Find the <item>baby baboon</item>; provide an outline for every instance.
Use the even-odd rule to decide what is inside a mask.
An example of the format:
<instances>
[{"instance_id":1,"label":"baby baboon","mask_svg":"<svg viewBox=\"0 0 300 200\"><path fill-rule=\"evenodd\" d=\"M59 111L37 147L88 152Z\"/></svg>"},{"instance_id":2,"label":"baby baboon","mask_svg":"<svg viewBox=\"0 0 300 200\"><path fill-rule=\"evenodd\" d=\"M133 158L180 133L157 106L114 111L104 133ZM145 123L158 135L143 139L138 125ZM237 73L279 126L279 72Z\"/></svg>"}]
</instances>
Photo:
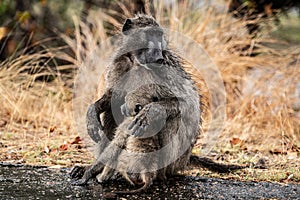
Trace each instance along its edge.
<instances>
[{"instance_id":1,"label":"baby baboon","mask_svg":"<svg viewBox=\"0 0 300 200\"><path fill-rule=\"evenodd\" d=\"M141 137L150 133L152 128L159 122L166 120L163 129L163 134L158 134L158 141L160 149L158 156L159 160L157 170L159 177L171 176L179 170L183 169L189 161L192 147L200 131L200 105L199 96L192 80L182 66L183 61L169 48L164 36L164 32L157 22L152 17L145 15L139 15L134 18L127 19L122 29L123 36L122 40L122 44L109 67L106 76L106 90L103 96L88 108L87 117L87 125L88 133L95 142L98 148L96 158L105 157L106 149L110 142L115 136L118 129L118 124L122 125L123 117L120 107L125 103L125 98L126 94L138 88L144 84L152 84L163 85L173 92L177 99L176 101L165 101L161 99L156 99L142 108L129 125L130 134ZM103 164L100 165L97 161L84 174L83 178L75 183L78 184L85 184L88 179L99 174L103 168ZM130 145L126 142L126 148ZM177 116L173 118L169 116Z\"/></svg>"}]
</instances>

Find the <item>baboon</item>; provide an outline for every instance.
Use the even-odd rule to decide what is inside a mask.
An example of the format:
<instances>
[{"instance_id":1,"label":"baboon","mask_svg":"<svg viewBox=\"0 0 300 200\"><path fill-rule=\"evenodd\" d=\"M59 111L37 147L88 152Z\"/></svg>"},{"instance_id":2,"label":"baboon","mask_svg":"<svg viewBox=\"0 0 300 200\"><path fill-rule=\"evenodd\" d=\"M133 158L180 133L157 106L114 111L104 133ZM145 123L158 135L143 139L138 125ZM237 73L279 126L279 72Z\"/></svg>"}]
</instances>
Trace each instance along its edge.
<instances>
[{"instance_id":1,"label":"baboon","mask_svg":"<svg viewBox=\"0 0 300 200\"><path fill-rule=\"evenodd\" d=\"M98 175L99 181L107 179L113 171L108 168L120 168L125 178L130 181L126 171L132 169L137 170L136 174L140 175L144 184L140 191L148 187L153 179L159 178L164 180L186 167L190 163L205 167L220 172L227 172L232 170L245 168L244 166L226 165L215 163L209 159L191 156L191 151L197 137L200 133L201 117L200 97L189 74L183 68L184 61L170 49L166 41L163 30L152 16L145 15L139 15L126 20L122 28L122 42L111 63L107 70L106 79L106 88L102 97L94 103L89 106L86 119L88 134L96 143L96 160L94 164L87 168L82 176L77 168L72 169L71 176L79 179L72 184L81 185L86 184L89 179ZM176 98L165 101L161 98L153 99L151 103L146 104L131 121L127 116L124 120L124 115L129 115L123 105L127 94L138 89L142 85L148 84L162 85L173 93ZM158 153L153 158L153 167L145 166L144 157L134 159L122 149L132 147L136 151L151 151L159 147ZM156 125L161 121L165 122L160 133L144 140L137 138L147 136ZM111 141L122 145L114 150L109 148ZM116 166L109 166L110 160L117 160ZM145 170L155 168L154 172L147 174ZM104 162L108 166L102 174ZM154 93L150 89L149 94ZM125 136L129 133L133 136ZM151 146L151 142L155 144Z\"/></svg>"},{"instance_id":2,"label":"baboon","mask_svg":"<svg viewBox=\"0 0 300 200\"><path fill-rule=\"evenodd\" d=\"M136 193L145 190L150 186L152 182L157 176L159 157L155 152L160 149L159 138L163 136L165 131L169 131L164 129L163 124L156 122L152 130L147 130L149 135L145 138L139 138L134 136L128 128L132 122L131 117L135 116L147 105L154 102L161 101L169 102L172 101L176 102L176 96L169 90L165 86L153 84L143 85L135 90L127 94L125 98L125 104L123 104L121 108L122 112L126 117L122 123L117 128L114 138L105 151L96 162L106 162L106 165L101 173L97 177L98 182L102 182L109 179L116 168L130 184L135 185L134 181L128 176L128 173L136 175L140 179L142 180L143 186L138 189L130 191L120 191L116 193ZM176 115L171 115L168 117L172 118L177 117Z\"/></svg>"},{"instance_id":3,"label":"baboon","mask_svg":"<svg viewBox=\"0 0 300 200\"><path fill-rule=\"evenodd\" d=\"M171 176L179 170L184 169L189 161L192 147L196 139L200 132L200 106L199 95L190 76L183 68L183 60L175 53L170 49L164 35L164 31L154 19L153 17L146 15L136 15L138 16L126 20L122 28L122 44L113 59L112 63L108 68L106 76L106 89L103 96L93 104L89 106L87 114L87 125L88 133L95 142L96 140L97 151L96 160L103 154L110 141L114 138L118 125L122 123L123 119L120 108L125 102L125 97L127 93L134 90L144 84L154 84L163 85L170 89L179 100L174 101L156 101L146 105L135 117L130 125L131 134L135 136L143 136L156 121L160 121L159 119L167 119L164 128L166 133L160 136L158 141L160 146L159 161L158 172L160 177L166 177ZM85 184L88 179L99 174L104 167L95 164L86 170L82 179L75 182L75 184ZM172 124L168 120L171 115L180 113L180 117L172 119Z\"/></svg>"}]
</instances>

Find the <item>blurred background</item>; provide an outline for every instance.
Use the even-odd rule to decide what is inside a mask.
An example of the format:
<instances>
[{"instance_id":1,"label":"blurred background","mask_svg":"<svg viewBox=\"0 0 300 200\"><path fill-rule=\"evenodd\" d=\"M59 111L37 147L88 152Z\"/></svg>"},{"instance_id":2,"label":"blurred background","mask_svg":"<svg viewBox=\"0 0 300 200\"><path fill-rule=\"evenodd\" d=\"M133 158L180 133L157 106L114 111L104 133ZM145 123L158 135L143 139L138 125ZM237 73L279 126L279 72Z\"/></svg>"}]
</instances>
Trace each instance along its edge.
<instances>
[{"instance_id":1,"label":"blurred background","mask_svg":"<svg viewBox=\"0 0 300 200\"><path fill-rule=\"evenodd\" d=\"M241 0L219 0L215 1L201 0L190 1L186 0L125 0L119 1L111 0L76 0L70 1L48 0L0 0L0 101L1 105L0 118L0 160L5 162L69 166L80 163L91 163L92 158L74 125L72 113L72 93L74 80L79 69L86 61L89 54L96 49L100 52L105 51L99 44L118 32L125 19L137 13L147 13L153 15L163 27L180 32L191 38L203 47L221 72L226 90L227 104L227 118L222 132L212 152L208 155L218 160L234 163L251 163L263 158L276 167L288 166L298 173L292 178L294 182L300 180L300 173L298 168L300 147L300 1ZM210 121L210 95L202 76L191 65L186 68L191 72L200 92L203 96L204 107L203 120L203 133L192 152L201 155L201 147L206 145L203 137ZM291 172L278 175L275 172L274 179L285 180ZM197 55L197 51L188 53Z\"/></svg>"}]
</instances>

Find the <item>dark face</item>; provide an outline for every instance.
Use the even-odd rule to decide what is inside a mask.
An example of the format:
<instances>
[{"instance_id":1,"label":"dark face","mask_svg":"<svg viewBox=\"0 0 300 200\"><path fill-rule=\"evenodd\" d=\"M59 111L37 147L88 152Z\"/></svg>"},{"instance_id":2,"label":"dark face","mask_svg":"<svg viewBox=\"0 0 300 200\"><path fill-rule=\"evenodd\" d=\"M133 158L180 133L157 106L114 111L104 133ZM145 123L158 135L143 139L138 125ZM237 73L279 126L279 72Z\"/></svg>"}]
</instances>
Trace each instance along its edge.
<instances>
[{"instance_id":1,"label":"dark face","mask_svg":"<svg viewBox=\"0 0 300 200\"><path fill-rule=\"evenodd\" d=\"M159 65L163 63L164 59L163 55L163 51L166 47L166 42L164 39L163 35L163 31L159 29L150 29L141 32L141 40L144 41L143 46L144 47L135 51L135 55L138 60L141 64L152 65Z\"/></svg>"},{"instance_id":2,"label":"dark face","mask_svg":"<svg viewBox=\"0 0 300 200\"><path fill-rule=\"evenodd\" d=\"M164 61L163 52L166 48L167 43L164 38L164 34L162 29L158 26L135 27L135 26L131 20L126 20L126 21L123 27L123 33L127 38L127 43L128 47L132 49L134 53L135 57L136 57L140 64L147 65L147 67L161 66Z\"/></svg>"}]
</instances>

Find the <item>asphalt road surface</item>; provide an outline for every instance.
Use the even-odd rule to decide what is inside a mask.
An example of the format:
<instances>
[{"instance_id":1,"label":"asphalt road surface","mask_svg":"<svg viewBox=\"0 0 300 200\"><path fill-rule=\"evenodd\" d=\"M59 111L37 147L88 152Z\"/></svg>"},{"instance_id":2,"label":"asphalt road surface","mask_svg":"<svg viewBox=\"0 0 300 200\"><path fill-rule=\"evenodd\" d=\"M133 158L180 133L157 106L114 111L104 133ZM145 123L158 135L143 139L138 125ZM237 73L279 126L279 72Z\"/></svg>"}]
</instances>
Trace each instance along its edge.
<instances>
[{"instance_id":1,"label":"asphalt road surface","mask_svg":"<svg viewBox=\"0 0 300 200\"><path fill-rule=\"evenodd\" d=\"M88 185L83 187L79 186L73 186L70 184L69 169L50 169L46 167L37 167L0 163L0 199L90 199L155 199L245 199L300 199L300 185L292 184L281 184L265 182L243 182L211 178L187 176L180 176L170 179L165 183L155 182L148 191L140 194L117 196L112 191L134 189L122 179L113 180L101 185L91 180Z\"/></svg>"}]
</instances>

